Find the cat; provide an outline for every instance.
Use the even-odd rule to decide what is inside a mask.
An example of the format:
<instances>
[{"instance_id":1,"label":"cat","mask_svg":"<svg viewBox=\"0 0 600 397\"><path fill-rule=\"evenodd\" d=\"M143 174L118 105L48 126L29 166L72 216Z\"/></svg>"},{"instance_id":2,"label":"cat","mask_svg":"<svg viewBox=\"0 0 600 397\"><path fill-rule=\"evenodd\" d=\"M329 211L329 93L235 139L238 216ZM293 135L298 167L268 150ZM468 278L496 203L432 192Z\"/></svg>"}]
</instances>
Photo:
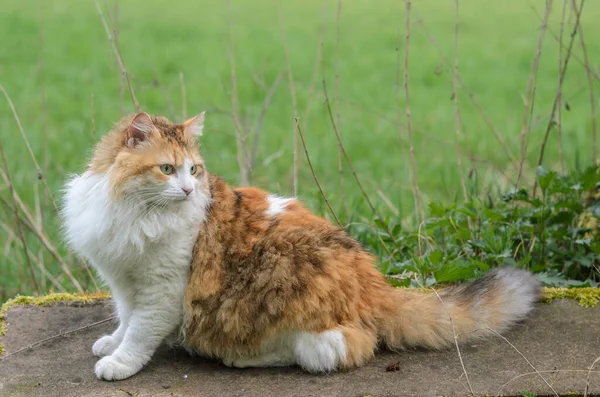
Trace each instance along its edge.
<instances>
[{"instance_id":1,"label":"cat","mask_svg":"<svg viewBox=\"0 0 600 397\"><path fill-rule=\"evenodd\" d=\"M203 130L204 113L177 125L164 118L141 113L122 118L97 146L87 171L67 182L63 213L67 243L75 252L90 261L112 291L120 326L110 335L103 336L92 347L93 354L102 358L96 363L95 374L105 380L126 379L142 369L162 341L171 336L191 353L214 358L233 368L298 365L309 372L320 373L362 366L382 347L394 350L410 347L443 348L455 342L455 334L463 334L462 340L480 336L472 330L490 328L502 332L528 316L540 294L540 285L528 271L499 267L472 283L444 289L438 294L392 288L375 266L375 259L342 229L311 213L295 198L283 198L252 187L234 188L207 171L197 145Z\"/></svg>"}]
</instances>

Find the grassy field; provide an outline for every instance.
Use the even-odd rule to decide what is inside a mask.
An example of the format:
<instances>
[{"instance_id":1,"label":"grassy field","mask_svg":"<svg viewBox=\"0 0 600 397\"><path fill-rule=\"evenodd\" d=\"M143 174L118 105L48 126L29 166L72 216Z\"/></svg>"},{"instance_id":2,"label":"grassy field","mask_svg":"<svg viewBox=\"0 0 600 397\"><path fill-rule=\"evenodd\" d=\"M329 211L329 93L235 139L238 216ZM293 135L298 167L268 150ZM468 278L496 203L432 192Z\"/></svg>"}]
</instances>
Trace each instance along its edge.
<instances>
[{"instance_id":1,"label":"grassy field","mask_svg":"<svg viewBox=\"0 0 600 397\"><path fill-rule=\"evenodd\" d=\"M250 183L286 195L292 194L294 117L298 114L316 173L333 206L346 222L370 222L373 218L347 166L343 168L343 184L338 173L338 145L329 117L322 81L326 81L329 100L344 145L371 200L382 213L414 225L415 205L404 90L406 13L404 1L342 0L338 15L338 2L261 0L221 2L197 1L173 2L150 0L100 3L109 24L118 30L118 45L142 110L177 120L208 110L202 147L209 169L237 185L240 179L236 145L236 118L251 147L257 129L259 138ZM0 82L11 99L55 200L60 201L60 188L68 174L81 171L95 142L121 116L134 110L128 87L122 77L94 2L23 0L4 0L0 6ZM544 13L544 2L464 0L459 3L458 34L460 137L462 168L470 194L499 193L516 180L515 160L520 160L524 106ZM449 203L463 198L457 158L453 80L455 12L454 1L416 0L410 14L410 111L416 170L424 207L433 200ZM561 111L562 146L558 138L558 129L553 127L545 152L545 165L550 169L571 168L592 163L592 119L584 54L577 35L564 81ZM60 242L59 221L5 99L0 106L0 137L14 186L54 247L85 288L95 288L91 280ZM524 162L525 182L531 183L558 84L559 60L564 59L576 19L569 0L564 15L562 2L554 1L543 43L535 85L535 105L531 113ZM8 188L1 180L0 301L17 293L35 292L25 261ZM73 287L54 257L30 230L24 230L42 291ZM596 77L600 51L596 38L600 35L600 3L587 1L581 18L590 66ZM320 214L327 213L299 145L298 195ZM564 22L563 50L559 54L562 15ZM55 279L37 272L42 264ZM507 154L498 140L503 141L512 155Z\"/></svg>"}]
</instances>

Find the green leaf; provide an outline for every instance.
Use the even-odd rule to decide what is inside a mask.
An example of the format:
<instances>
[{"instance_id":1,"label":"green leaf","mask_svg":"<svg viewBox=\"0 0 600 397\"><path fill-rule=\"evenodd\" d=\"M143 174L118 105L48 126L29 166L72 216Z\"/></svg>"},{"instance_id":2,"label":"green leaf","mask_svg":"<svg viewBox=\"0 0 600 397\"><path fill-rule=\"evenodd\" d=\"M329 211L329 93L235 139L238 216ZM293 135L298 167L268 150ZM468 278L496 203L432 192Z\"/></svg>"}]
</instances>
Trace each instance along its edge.
<instances>
[{"instance_id":1,"label":"green leaf","mask_svg":"<svg viewBox=\"0 0 600 397\"><path fill-rule=\"evenodd\" d=\"M443 253L439 250L434 250L436 251L432 251L429 255L429 259L432 264L437 265L442 262L443 257Z\"/></svg>"},{"instance_id":2,"label":"green leaf","mask_svg":"<svg viewBox=\"0 0 600 397\"><path fill-rule=\"evenodd\" d=\"M472 260L472 263L484 272L488 272L490 268L490 266L486 263L476 260Z\"/></svg>"},{"instance_id":3,"label":"green leaf","mask_svg":"<svg viewBox=\"0 0 600 397\"><path fill-rule=\"evenodd\" d=\"M446 212L446 208L439 202L431 202L429 205L431 216L436 217L442 217L444 216Z\"/></svg>"},{"instance_id":4,"label":"green leaf","mask_svg":"<svg viewBox=\"0 0 600 397\"><path fill-rule=\"evenodd\" d=\"M444 227L451 226L451 223L449 219L445 218L440 218L442 219L431 219L427 220L427 222L426 226L428 230L432 230L432 229Z\"/></svg>"},{"instance_id":5,"label":"green leaf","mask_svg":"<svg viewBox=\"0 0 600 397\"><path fill-rule=\"evenodd\" d=\"M460 280L468 279L474 275L475 266L470 263L462 261L454 261L442 265L438 270L434 272L435 277L438 283L442 283L453 282Z\"/></svg>"},{"instance_id":6,"label":"green leaf","mask_svg":"<svg viewBox=\"0 0 600 397\"><path fill-rule=\"evenodd\" d=\"M538 166L536 172L538 179L539 184L541 189L545 192L547 192L556 179L558 175L555 171L548 171L541 166Z\"/></svg>"},{"instance_id":7,"label":"green leaf","mask_svg":"<svg viewBox=\"0 0 600 397\"><path fill-rule=\"evenodd\" d=\"M526 392L528 391L519 390L519 394L520 393L522 397L536 397L536 394L534 393Z\"/></svg>"}]
</instances>

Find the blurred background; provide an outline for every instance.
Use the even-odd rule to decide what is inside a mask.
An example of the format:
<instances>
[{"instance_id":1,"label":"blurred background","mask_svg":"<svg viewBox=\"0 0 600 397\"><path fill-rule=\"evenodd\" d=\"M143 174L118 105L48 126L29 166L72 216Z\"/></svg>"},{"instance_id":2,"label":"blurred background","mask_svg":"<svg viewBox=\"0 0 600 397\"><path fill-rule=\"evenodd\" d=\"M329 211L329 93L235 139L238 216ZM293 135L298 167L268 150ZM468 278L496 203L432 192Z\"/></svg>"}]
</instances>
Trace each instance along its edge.
<instances>
[{"instance_id":1,"label":"blurred background","mask_svg":"<svg viewBox=\"0 0 600 397\"><path fill-rule=\"evenodd\" d=\"M62 185L70 173L82 173L94 144L122 116L138 109L179 122L206 109L205 133L200 146L209 170L233 184L251 184L284 195L298 195L313 211L335 221L317 187L302 144L300 129L315 173L332 208L343 225L382 258L383 272L398 274L421 274L420 286L436 273L420 267L419 257L435 268L437 262L467 258L468 252L449 253L433 231L423 239L425 218L445 216L453 203L493 202L505 192L533 188L538 164L559 176L596 163L596 115L600 52L600 4L594 1L488 0L436 0L402 1L334 0L126 1L3 0L0 6L0 86L0 140L3 152L0 180L0 302L16 294L93 290L100 287L91 269L70 254L62 242L56 208L60 206ZM516 254L519 249L503 240L499 252L528 268L532 260ZM599 255L591 249L590 275L573 277L594 283ZM476 216L468 213L465 228L472 230Z\"/></svg>"}]
</instances>

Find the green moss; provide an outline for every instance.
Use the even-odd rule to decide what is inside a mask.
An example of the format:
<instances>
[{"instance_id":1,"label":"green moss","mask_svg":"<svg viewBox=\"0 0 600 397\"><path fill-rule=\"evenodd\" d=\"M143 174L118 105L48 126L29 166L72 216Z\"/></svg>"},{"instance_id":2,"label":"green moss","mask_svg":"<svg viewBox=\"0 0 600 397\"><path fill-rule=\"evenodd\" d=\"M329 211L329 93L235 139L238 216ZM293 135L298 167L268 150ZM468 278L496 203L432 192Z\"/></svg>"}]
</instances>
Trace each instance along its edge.
<instances>
[{"instance_id":1,"label":"green moss","mask_svg":"<svg viewBox=\"0 0 600 397\"><path fill-rule=\"evenodd\" d=\"M557 299L572 299L577 301L581 307L595 307L600 300L600 288L590 288L544 288L540 301L547 303L549 303Z\"/></svg>"},{"instance_id":2,"label":"green moss","mask_svg":"<svg viewBox=\"0 0 600 397\"><path fill-rule=\"evenodd\" d=\"M0 309L0 336L6 335L7 327L5 319L5 315L11 307L17 305L28 306L26 305L43 306L55 302L66 301L89 302L95 299L111 297L106 292L100 291L101 292L87 294L85 293L72 294L66 293L55 293L39 297L23 296L18 296L5 302ZM0 342L0 355L5 352L5 347Z\"/></svg>"}]
</instances>

